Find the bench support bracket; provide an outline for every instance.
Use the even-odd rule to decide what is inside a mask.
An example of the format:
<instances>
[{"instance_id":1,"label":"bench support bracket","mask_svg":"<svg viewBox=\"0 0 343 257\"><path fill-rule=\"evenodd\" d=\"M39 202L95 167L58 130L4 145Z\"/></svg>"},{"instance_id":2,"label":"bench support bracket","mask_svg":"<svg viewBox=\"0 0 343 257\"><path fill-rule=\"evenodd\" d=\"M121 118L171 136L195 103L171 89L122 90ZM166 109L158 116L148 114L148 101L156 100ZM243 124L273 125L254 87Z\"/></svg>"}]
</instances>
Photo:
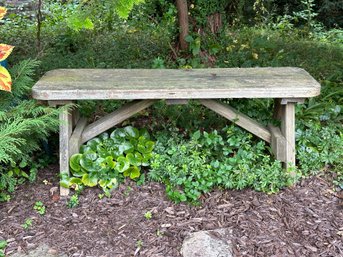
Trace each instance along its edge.
<instances>
[{"instance_id":1,"label":"bench support bracket","mask_svg":"<svg viewBox=\"0 0 343 257\"><path fill-rule=\"evenodd\" d=\"M271 142L271 134L269 130L265 127L249 117L242 113L229 106L214 100L207 100L201 99L200 103L222 116L226 118L255 135L269 143Z\"/></svg>"}]
</instances>

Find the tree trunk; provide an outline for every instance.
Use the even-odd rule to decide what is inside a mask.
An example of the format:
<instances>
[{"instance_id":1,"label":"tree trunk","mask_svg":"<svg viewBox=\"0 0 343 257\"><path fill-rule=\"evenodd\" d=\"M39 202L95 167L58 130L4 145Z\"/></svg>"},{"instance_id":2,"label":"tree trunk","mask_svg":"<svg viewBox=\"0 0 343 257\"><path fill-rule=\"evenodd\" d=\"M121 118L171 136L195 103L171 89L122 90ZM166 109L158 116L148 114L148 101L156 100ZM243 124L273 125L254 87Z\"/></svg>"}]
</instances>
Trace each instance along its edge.
<instances>
[{"instance_id":1,"label":"tree trunk","mask_svg":"<svg viewBox=\"0 0 343 257\"><path fill-rule=\"evenodd\" d=\"M188 11L187 0L176 0L176 4L178 12L179 27L180 29L179 38L179 42L181 50L187 50L188 48L188 44L185 39L185 37L189 34L189 30Z\"/></svg>"}]
</instances>

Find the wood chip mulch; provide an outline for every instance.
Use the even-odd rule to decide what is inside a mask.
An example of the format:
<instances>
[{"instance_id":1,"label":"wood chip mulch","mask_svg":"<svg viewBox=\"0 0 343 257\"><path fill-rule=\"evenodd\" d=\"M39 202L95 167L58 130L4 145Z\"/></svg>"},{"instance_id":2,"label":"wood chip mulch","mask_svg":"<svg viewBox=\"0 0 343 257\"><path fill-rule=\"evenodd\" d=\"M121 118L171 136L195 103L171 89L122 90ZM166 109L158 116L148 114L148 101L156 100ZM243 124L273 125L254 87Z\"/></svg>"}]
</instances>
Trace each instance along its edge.
<instances>
[{"instance_id":1,"label":"wood chip mulch","mask_svg":"<svg viewBox=\"0 0 343 257\"><path fill-rule=\"evenodd\" d=\"M80 197L80 205L73 209L66 208L66 200L61 199L54 192L58 183L57 175L58 167L52 166L40 173L37 183L24 185L19 188L10 202L0 204L0 238L8 240L7 255L17 252L24 252L43 244L49 245L54 251L71 256L95 256L99 257L122 256L179 257L182 241L189 232L229 227L233 230L233 241L235 256L343 256L343 207L339 192L334 192L329 184L323 179L316 177L304 180L293 188L288 188L275 195L268 195L250 190L234 191L216 191L206 195L201 199L202 205L197 207L184 204L174 204L166 198L163 185L150 183L140 187L131 182L127 182L114 192L112 198L99 199L98 194L102 192L97 189L86 189ZM46 206L46 213L43 217L32 210L36 201L42 201ZM28 217L34 221L31 228L25 230L22 225ZM152 219L147 219L145 215L149 210L152 214ZM44 180L50 181L47 185L42 182Z\"/></svg>"}]
</instances>

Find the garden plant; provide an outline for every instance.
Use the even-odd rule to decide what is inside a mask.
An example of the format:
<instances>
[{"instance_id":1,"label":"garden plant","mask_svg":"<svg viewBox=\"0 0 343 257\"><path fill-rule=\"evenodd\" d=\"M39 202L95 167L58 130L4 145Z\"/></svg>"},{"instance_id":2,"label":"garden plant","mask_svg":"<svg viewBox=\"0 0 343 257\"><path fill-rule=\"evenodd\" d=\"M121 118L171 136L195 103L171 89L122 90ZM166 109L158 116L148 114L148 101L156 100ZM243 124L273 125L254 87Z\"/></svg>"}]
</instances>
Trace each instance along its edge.
<instances>
[{"instance_id":1,"label":"garden plant","mask_svg":"<svg viewBox=\"0 0 343 257\"><path fill-rule=\"evenodd\" d=\"M296 178L291 178L283 171L279 162L274 160L267 145L194 102L184 106L168 106L163 103L157 103L143 115L143 124L134 118L117 128L91 140L81 147L80 153L71 157L71 177L63 177L61 184L81 192L84 187L100 186L107 195L128 177L140 183L146 178L164 183L168 197L177 202L186 201L198 203L200 196L215 189L242 189L248 187L268 193L278 192L283 187L291 185L301 178L325 172L338 187L342 187L342 98L342 56L342 20L334 14L342 8L333 0L319 6L314 0L304 0L297 4L271 3L264 1L250 1L242 0L230 3L214 0L208 1L196 0L176 2L163 0L145 1L100 1L92 0L85 4L74 1L44 1L37 11L41 16L38 23L30 8L19 13L10 7L10 13L0 26L1 40L17 46L15 52L9 59L12 68L0 67L0 85L2 90L11 90L10 75L13 79L12 93L0 91L0 138L2 143L0 147L0 200L9 200L17 185L27 180L34 181L37 171L48 163L45 145L57 145L56 140L47 140L48 136L58 130L57 116L60 110L41 105L30 98L30 88L44 72L57 68L182 68L296 66L304 68L322 84L321 96L307 101L296 108L297 122L296 126L297 156ZM222 99L232 106L265 124L279 123L269 114L274 102L268 100L244 100ZM82 101L78 106L82 113L92 120L117 108L122 103L89 101ZM2 44L0 50L1 61L8 57L14 47ZM187 19L180 24L180 8L187 8ZM180 42L180 27L189 32ZM6 8L0 8L0 19L6 14ZM332 17L325 16L324 12L332 13Z\"/></svg>"}]
</instances>

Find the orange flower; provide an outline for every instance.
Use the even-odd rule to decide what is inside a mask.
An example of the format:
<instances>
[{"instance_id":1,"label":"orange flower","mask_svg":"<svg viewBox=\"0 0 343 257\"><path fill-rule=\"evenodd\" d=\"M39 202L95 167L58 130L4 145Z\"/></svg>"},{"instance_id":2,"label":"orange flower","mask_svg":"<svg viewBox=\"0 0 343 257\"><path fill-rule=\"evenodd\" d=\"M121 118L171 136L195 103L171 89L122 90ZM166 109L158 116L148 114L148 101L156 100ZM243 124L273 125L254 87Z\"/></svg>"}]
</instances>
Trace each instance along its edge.
<instances>
[{"instance_id":1,"label":"orange flower","mask_svg":"<svg viewBox=\"0 0 343 257\"><path fill-rule=\"evenodd\" d=\"M2 61L6 59L11 53L14 47L14 46L4 44L0 44L0 61Z\"/></svg>"},{"instance_id":2,"label":"orange flower","mask_svg":"<svg viewBox=\"0 0 343 257\"><path fill-rule=\"evenodd\" d=\"M10 92L12 86L11 77L8 71L4 67L0 66L0 90L2 90Z\"/></svg>"},{"instance_id":3,"label":"orange flower","mask_svg":"<svg viewBox=\"0 0 343 257\"><path fill-rule=\"evenodd\" d=\"M7 13L7 9L3 7L0 7L0 20L3 19L3 18L6 14Z\"/></svg>"}]
</instances>

